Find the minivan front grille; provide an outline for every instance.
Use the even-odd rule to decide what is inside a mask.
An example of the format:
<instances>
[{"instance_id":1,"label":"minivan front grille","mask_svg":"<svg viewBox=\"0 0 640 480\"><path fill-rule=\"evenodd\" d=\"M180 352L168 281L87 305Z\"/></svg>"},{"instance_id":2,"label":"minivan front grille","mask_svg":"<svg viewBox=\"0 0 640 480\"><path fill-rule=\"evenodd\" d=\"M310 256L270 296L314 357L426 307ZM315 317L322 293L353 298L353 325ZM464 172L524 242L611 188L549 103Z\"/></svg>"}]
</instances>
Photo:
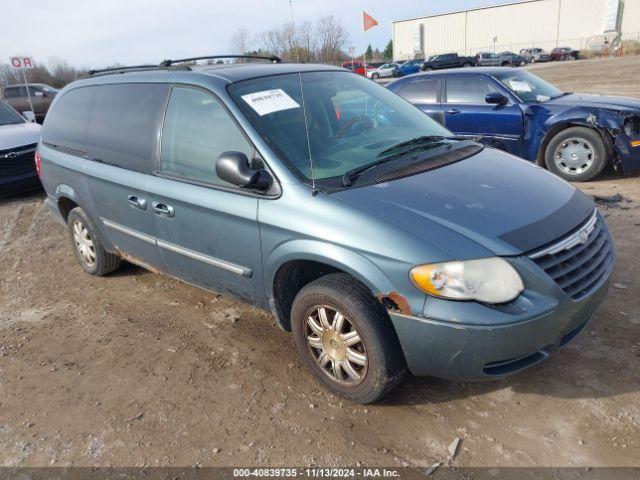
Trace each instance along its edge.
<instances>
[{"instance_id":1,"label":"minivan front grille","mask_svg":"<svg viewBox=\"0 0 640 480\"><path fill-rule=\"evenodd\" d=\"M32 144L0 151L0 178L9 177L30 173L35 173L34 155L37 144Z\"/></svg>"},{"instance_id":2,"label":"minivan front grille","mask_svg":"<svg viewBox=\"0 0 640 480\"><path fill-rule=\"evenodd\" d=\"M607 273L613 261L614 254L610 235L604 221L596 210L593 215L577 230L566 237L550 246L532 253L528 256L553 279L568 296L575 300L580 300L590 293Z\"/></svg>"}]
</instances>

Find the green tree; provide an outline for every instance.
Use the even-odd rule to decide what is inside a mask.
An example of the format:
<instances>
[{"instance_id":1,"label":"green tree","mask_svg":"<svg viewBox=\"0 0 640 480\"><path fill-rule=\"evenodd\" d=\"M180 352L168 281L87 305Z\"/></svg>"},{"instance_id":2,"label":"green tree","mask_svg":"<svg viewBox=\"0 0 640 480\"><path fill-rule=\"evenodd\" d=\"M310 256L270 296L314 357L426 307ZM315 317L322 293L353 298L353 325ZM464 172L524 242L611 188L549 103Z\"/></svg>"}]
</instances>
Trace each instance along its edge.
<instances>
[{"instance_id":1,"label":"green tree","mask_svg":"<svg viewBox=\"0 0 640 480\"><path fill-rule=\"evenodd\" d=\"M392 40L390 40L383 52L383 56L385 59L392 60L393 58L393 44Z\"/></svg>"},{"instance_id":2,"label":"green tree","mask_svg":"<svg viewBox=\"0 0 640 480\"><path fill-rule=\"evenodd\" d=\"M371 59L373 55L373 50L371 44L369 44L366 50L365 55L367 59Z\"/></svg>"}]
</instances>

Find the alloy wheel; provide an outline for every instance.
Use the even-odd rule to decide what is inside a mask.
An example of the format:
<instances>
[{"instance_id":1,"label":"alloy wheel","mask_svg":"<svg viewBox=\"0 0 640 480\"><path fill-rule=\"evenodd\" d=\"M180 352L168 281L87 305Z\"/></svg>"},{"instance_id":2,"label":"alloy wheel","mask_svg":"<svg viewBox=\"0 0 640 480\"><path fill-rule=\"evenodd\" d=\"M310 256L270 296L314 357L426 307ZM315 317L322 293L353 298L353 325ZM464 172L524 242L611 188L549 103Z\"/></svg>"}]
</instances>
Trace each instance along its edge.
<instances>
[{"instance_id":1,"label":"alloy wheel","mask_svg":"<svg viewBox=\"0 0 640 480\"><path fill-rule=\"evenodd\" d=\"M335 382L351 385L356 385L362 382L366 375L368 366L368 359L365 345L356 327L346 315L335 308L324 305L319 305L311 308L305 316L306 320L306 343L317 364L324 373Z\"/></svg>"}]
</instances>

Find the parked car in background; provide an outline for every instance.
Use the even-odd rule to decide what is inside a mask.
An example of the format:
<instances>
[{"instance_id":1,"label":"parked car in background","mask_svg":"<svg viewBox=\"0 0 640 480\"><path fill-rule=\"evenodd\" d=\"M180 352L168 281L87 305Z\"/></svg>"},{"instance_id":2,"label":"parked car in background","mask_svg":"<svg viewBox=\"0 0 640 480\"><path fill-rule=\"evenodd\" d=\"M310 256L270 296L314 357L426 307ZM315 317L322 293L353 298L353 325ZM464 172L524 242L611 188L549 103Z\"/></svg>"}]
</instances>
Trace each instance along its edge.
<instances>
[{"instance_id":1,"label":"parked car in background","mask_svg":"<svg viewBox=\"0 0 640 480\"><path fill-rule=\"evenodd\" d=\"M350 70L355 73L359 75L364 76L366 75L366 70L365 66L362 62L354 61L347 61L342 64L342 67Z\"/></svg>"},{"instance_id":2,"label":"parked car in background","mask_svg":"<svg viewBox=\"0 0 640 480\"><path fill-rule=\"evenodd\" d=\"M559 47L553 49L550 54L552 60L556 61L579 60L579 51L573 49L569 47Z\"/></svg>"},{"instance_id":3,"label":"parked car in background","mask_svg":"<svg viewBox=\"0 0 640 480\"><path fill-rule=\"evenodd\" d=\"M526 65L528 63L526 58L522 56L512 52L506 52L498 53L499 61L500 59L499 66L511 66L515 67L522 66Z\"/></svg>"},{"instance_id":4,"label":"parked car in background","mask_svg":"<svg viewBox=\"0 0 640 480\"><path fill-rule=\"evenodd\" d=\"M625 172L640 171L640 100L626 98L579 94L562 91L528 71L496 67L470 70L454 70L419 75L392 83L388 88L410 101L456 134L480 139L483 143L506 151L543 166L562 178L572 181L585 181L594 178L609 164Z\"/></svg>"},{"instance_id":5,"label":"parked car in background","mask_svg":"<svg viewBox=\"0 0 640 480\"><path fill-rule=\"evenodd\" d=\"M367 77L375 80L379 78L386 78L394 76L394 71L400 66L396 63L386 63L374 68L367 68Z\"/></svg>"},{"instance_id":6,"label":"parked car in background","mask_svg":"<svg viewBox=\"0 0 640 480\"><path fill-rule=\"evenodd\" d=\"M0 101L0 196L35 189L41 187L36 171L35 153L41 130L41 126L36 123L29 122L5 102Z\"/></svg>"},{"instance_id":7,"label":"parked car in background","mask_svg":"<svg viewBox=\"0 0 640 480\"><path fill-rule=\"evenodd\" d=\"M451 53L445 54L431 56L421 64L420 69L422 71L437 70L442 69L464 67L470 67L475 66L477 62L475 57L467 57L459 56L455 53Z\"/></svg>"},{"instance_id":8,"label":"parked car in background","mask_svg":"<svg viewBox=\"0 0 640 480\"><path fill-rule=\"evenodd\" d=\"M540 48L529 48L520 50L520 55L524 57L529 63L544 62L551 61L551 56L542 49Z\"/></svg>"},{"instance_id":9,"label":"parked car in background","mask_svg":"<svg viewBox=\"0 0 640 480\"><path fill-rule=\"evenodd\" d=\"M35 84L28 84L29 92L27 92L27 87L23 84L11 85L4 87L2 94L3 99L16 110L20 113L27 111L33 111L34 114L37 122L42 123L49 108L58 91L57 89L45 84L33 83ZM33 110L29 102L29 95L30 93Z\"/></svg>"},{"instance_id":10,"label":"parked car in background","mask_svg":"<svg viewBox=\"0 0 640 480\"><path fill-rule=\"evenodd\" d=\"M495 53L484 52L480 52L475 57L477 66L497 66L500 64L500 60Z\"/></svg>"},{"instance_id":11,"label":"parked car in background","mask_svg":"<svg viewBox=\"0 0 640 480\"><path fill-rule=\"evenodd\" d=\"M394 71L394 76L399 77L416 73L418 73L425 59L415 59L413 60L408 60L403 63L398 65L398 66Z\"/></svg>"},{"instance_id":12,"label":"parked car in background","mask_svg":"<svg viewBox=\"0 0 640 480\"><path fill-rule=\"evenodd\" d=\"M41 177L47 193L46 204L68 231L71 245L81 267L89 274L105 275L117 269L122 258L215 292L230 294L273 313L279 326L290 332L305 365L318 382L337 395L362 404L378 400L401 382L407 368L416 375L432 375L465 380L499 379L539 363L582 331L605 296L614 261L613 246L604 220L588 196L545 171L472 141L452 139L450 132L404 100L374 82L327 65L245 64L107 72L70 84L59 94L46 121L38 148L42 160ZM264 361L288 361L284 355L275 355ZM260 341L263 334L243 338L245 342ZM181 61L164 61L163 66L181 65Z\"/></svg>"}]
</instances>

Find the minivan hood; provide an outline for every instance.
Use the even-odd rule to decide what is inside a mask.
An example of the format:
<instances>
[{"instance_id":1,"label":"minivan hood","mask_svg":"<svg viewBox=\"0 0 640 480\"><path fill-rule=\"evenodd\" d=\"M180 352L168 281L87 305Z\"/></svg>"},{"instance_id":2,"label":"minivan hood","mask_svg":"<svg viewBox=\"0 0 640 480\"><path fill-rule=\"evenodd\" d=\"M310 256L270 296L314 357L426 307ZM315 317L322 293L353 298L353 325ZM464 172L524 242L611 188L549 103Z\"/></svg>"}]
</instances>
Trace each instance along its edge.
<instances>
[{"instance_id":1,"label":"minivan hood","mask_svg":"<svg viewBox=\"0 0 640 480\"><path fill-rule=\"evenodd\" d=\"M14 148L37 143L40 136L41 125L30 122L25 122L23 123L0 126L0 150L6 150Z\"/></svg>"},{"instance_id":2,"label":"minivan hood","mask_svg":"<svg viewBox=\"0 0 640 480\"><path fill-rule=\"evenodd\" d=\"M463 161L420 174L381 184L343 190L335 194L340 199L360 208L373 216L381 217L422 238L455 258L462 258L468 255L455 239L460 237L442 238L443 228L473 241L496 255L517 255L555 241L581 224L593 211L594 205L591 199L568 183L529 162L497 150L486 148L479 153Z\"/></svg>"}]
</instances>

